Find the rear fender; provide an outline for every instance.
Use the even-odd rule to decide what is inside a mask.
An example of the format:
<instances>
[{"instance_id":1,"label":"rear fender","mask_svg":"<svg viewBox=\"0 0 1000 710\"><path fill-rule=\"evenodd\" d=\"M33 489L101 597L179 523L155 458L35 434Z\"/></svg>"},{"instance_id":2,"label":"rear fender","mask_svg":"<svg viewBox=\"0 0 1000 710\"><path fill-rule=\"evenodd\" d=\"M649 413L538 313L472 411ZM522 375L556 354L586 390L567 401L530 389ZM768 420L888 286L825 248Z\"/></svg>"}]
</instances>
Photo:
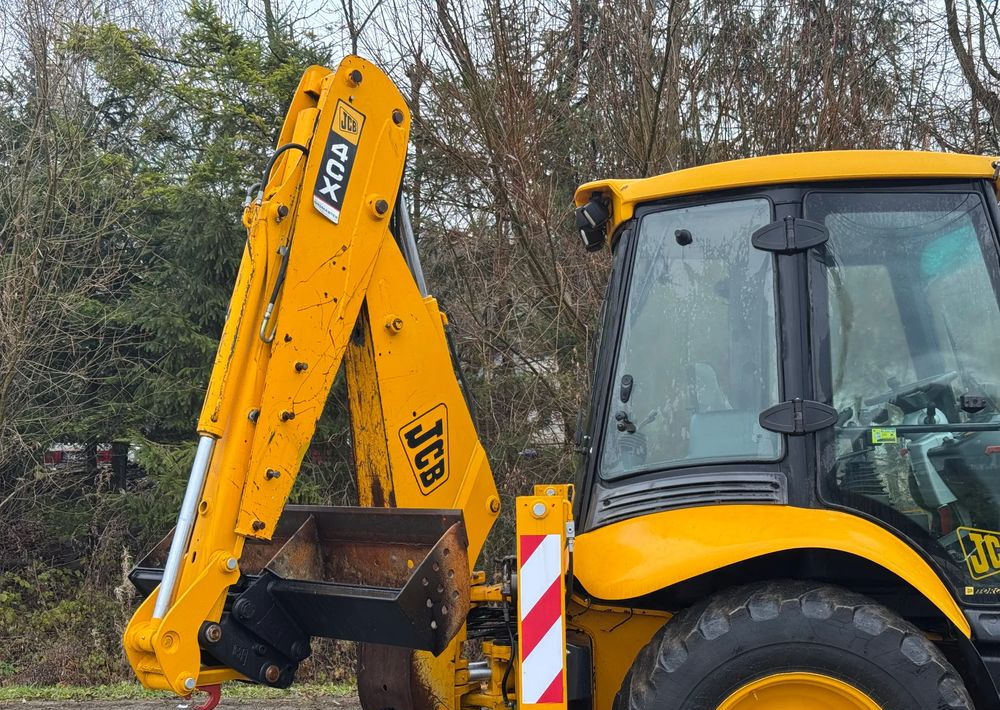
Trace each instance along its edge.
<instances>
[{"instance_id":1,"label":"rear fender","mask_svg":"<svg viewBox=\"0 0 1000 710\"><path fill-rule=\"evenodd\" d=\"M787 550L812 548L839 551L867 559L910 584L967 638L971 637L971 626L937 572L911 547L889 531L862 518L838 511L769 505L719 505L665 511L627 520L578 535L574 560L574 575L590 594L607 601L634 599L701 575L760 556Z\"/></svg>"}]
</instances>

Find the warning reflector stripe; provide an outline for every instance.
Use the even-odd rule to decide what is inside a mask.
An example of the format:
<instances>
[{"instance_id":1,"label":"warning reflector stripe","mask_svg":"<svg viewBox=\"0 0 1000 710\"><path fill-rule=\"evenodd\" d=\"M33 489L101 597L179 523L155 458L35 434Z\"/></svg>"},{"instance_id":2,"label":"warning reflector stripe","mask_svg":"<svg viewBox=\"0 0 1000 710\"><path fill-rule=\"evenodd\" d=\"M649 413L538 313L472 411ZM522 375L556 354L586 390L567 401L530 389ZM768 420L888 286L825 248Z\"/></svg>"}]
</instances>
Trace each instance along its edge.
<instances>
[{"instance_id":1,"label":"warning reflector stripe","mask_svg":"<svg viewBox=\"0 0 1000 710\"><path fill-rule=\"evenodd\" d=\"M525 615L522 626L522 632L520 641L522 657L528 657L549 628L546 621L561 616L561 606L562 584L558 578L531 610Z\"/></svg>"},{"instance_id":2,"label":"warning reflector stripe","mask_svg":"<svg viewBox=\"0 0 1000 710\"><path fill-rule=\"evenodd\" d=\"M540 640L530 655L521 657L521 673L522 677L521 694L522 705L542 702L541 698L551 686L554 680L561 677L562 672L563 656L565 652L564 641L561 619L559 619ZM562 686L560 682L558 693L546 702L562 702Z\"/></svg>"},{"instance_id":3,"label":"warning reflector stripe","mask_svg":"<svg viewBox=\"0 0 1000 710\"><path fill-rule=\"evenodd\" d=\"M518 588L522 615L531 610L555 580L561 576L561 561L560 534L549 535L521 535L522 544L521 565L518 577ZM527 548L532 550L530 556L523 554ZM536 541L528 538L542 538Z\"/></svg>"},{"instance_id":4,"label":"warning reflector stripe","mask_svg":"<svg viewBox=\"0 0 1000 710\"><path fill-rule=\"evenodd\" d=\"M522 535L520 538L520 553L522 561L527 561L532 555L539 545L544 541L547 536L545 535Z\"/></svg>"},{"instance_id":5,"label":"warning reflector stripe","mask_svg":"<svg viewBox=\"0 0 1000 710\"><path fill-rule=\"evenodd\" d=\"M562 612L562 555L561 534L523 535L519 537L520 565L518 580L520 625L521 631L519 643L521 704L563 703L563 665L565 652Z\"/></svg>"},{"instance_id":6,"label":"warning reflector stripe","mask_svg":"<svg viewBox=\"0 0 1000 710\"><path fill-rule=\"evenodd\" d=\"M558 674L547 689L543 692L538 701L540 703L561 703L563 700L563 672L561 668Z\"/></svg>"}]
</instances>

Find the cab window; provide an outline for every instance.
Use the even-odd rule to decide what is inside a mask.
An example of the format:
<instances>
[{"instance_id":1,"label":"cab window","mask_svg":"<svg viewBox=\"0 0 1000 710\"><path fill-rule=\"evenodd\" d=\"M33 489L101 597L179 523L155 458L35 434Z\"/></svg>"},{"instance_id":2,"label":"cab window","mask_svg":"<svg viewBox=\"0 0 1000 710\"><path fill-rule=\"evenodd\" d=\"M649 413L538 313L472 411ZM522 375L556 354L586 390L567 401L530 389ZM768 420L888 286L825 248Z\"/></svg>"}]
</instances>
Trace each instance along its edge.
<instances>
[{"instance_id":1,"label":"cab window","mask_svg":"<svg viewBox=\"0 0 1000 710\"><path fill-rule=\"evenodd\" d=\"M921 531L939 543L963 569L971 529L1000 530L1000 315L991 270L997 270L997 251L981 198L974 192L905 193L887 192L816 192L805 198L805 217L826 224L830 242L816 254L825 273L829 339L819 345L830 358L830 397L839 414L827 486L839 501L876 515L901 528Z\"/></svg>"},{"instance_id":2,"label":"cab window","mask_svg":"<svg viewBox=\"0 0 1000 710\"><path fill-rule=\"evenodd\" d=\"M759 412L778 401L777 352L771 255L751 248L751 233L772 221L769 201L753 198L664 210L644 215L638 226L633 263L602 446L601 473L608 480L642 471L711 462L775 460L780 454L780 436L762 429L758 423Z\"/></svg>"}]
</instances>

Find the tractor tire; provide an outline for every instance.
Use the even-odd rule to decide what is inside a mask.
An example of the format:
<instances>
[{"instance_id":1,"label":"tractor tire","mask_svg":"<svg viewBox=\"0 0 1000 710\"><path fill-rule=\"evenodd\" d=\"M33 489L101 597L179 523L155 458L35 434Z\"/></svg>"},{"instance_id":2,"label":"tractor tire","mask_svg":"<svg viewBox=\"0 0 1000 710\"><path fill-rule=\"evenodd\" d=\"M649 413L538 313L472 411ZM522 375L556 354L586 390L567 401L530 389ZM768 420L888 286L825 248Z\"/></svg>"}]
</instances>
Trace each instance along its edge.
<instances>
[{"instance_id":1,"label":"tractor tire","mask_svg":"<svg viewBox=\"0 0 1000 710\"><path fill-rule=\"evenodd\" d=\"M614 710L745 710L749 708L834 708L876 710L971 710L974 706L961 678L936 647L916 627L867 597L837 587L801 581L774 581L725 590L679 613L668 622L637 655L615 700Z\"/></svg>"}]
</instances>

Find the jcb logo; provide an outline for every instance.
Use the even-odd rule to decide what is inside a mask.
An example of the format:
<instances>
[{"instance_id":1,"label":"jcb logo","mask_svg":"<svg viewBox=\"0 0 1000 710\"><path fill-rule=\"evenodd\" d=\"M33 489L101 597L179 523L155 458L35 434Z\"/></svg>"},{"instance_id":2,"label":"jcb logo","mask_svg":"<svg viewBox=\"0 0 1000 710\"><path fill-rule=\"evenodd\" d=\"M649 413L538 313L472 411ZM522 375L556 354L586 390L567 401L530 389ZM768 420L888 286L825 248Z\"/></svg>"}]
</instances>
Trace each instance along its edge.
<instances>
[{"instance_id":1,"label":"jcb logo","mask_svg":"<svg viewBox=\"0 0 1000 710\"><path fill-rule=\"evenodd\" d=\"M337 133L347 141L356 146L358 142L359 135L365 119L364 115L352 107L342 101L338 101L332 127L332 130Z\"/></svg>"},{"instance_id":2,"label":"jcb logo","mask_svg":"<svg viewBox=\"0 0 1000 710\"><path fill-rule=\"evenodd\" d=\"M958 527L957 532L970 575L973 579L978 580L1000 573L1000 532L991 531L962 527Z\"/></svg>"},{"instance_id":3,"label":"jcb logo","mask_svg":"<svg viewBox=\"0 0 1000 710\"><path fill-rule=\"evenodd\" d=\"M407 453L410 464L422 493L427 495L445 482L449 474L448 450L447 407L442 403L429 410L401 428L399 432L400 439Z\"/></svg>"},{"instance_id":4,"label":"jcb logo","mask_svg":"<svg viewBox=\"0 0 1000 710\"><path fill-rule=\"evenodd\" d=\"M350 134L356 134L358 130L358 121L346 111L342 111L340 115L340 120L339 127L342 132Z\"/></svg>"}]
</instances>

